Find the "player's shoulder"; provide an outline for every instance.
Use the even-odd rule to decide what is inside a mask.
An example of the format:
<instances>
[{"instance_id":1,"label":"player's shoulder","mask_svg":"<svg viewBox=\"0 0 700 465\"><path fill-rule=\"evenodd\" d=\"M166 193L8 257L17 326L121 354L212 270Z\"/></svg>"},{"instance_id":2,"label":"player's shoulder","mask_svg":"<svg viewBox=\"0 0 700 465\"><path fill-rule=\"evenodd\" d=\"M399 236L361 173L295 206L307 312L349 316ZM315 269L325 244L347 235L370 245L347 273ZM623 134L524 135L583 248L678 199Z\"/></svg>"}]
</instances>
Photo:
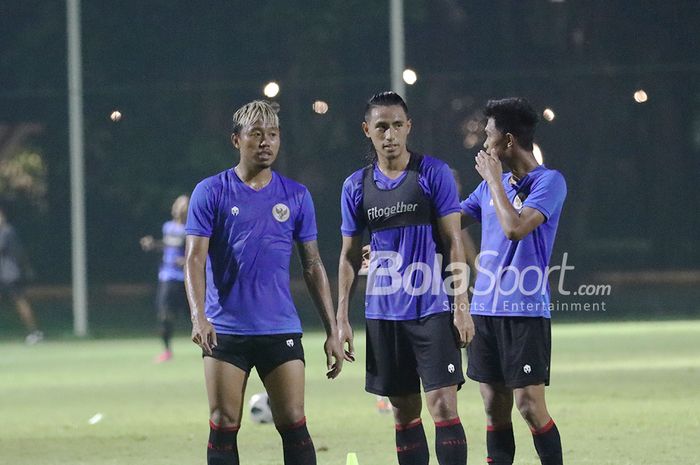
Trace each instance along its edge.
<instances>
[{"instance_id":1,"label":"player's shoulder","mask_svg":"<svg viewBox=\"0 0 700 465\"><path fill-rule=\"evenodd\" d=\"M361 186L363 181L363 171L369 166L363 166L363 167L355 171L351 174L344 180L343 185L346 188L353 188Z\"/></svg>"},{"instance_id":2,"label":"player's shoulder","mask_svg":"<svg viewBox=\"0 0 700 465\"><path fill-rule=\"evenodd\" d=\"M420 172L436 171L436 172L442 169L450 169L448 164L444 161L434 156L427 154L423 154L420 166Z\"/></svg>"},{"instance_id":3,"label":"player's shoulder","mask_svg":"<svg viewBox=\"0 0 700 465\"><path fill-rule=\"evenodd\" d=\"M225 186L229 181L229 176L228 176L230 169L225 170L205 178L198 182L195 189L201 189L203 188L208 190L220 188Z\"/></svg>"},{"instance_id":4,"label":"player's shoulder","mask_svg":"<svg viewBox=\"0 0 700 465\"><path fill-rule=\"evenodd\" d=\"M545 182L550 185L555 185L566 189L566 181L564 175L558 170L549 168L543 165L542 164L541 168L532 172L534 176L534 182L537 183Z\"/></svg>"},{"instance_id":5,"label":"player's shoulder","mask_svg":"<svg viewBox=\"0 0 700 465\"><path fill-rule=\"evenodd\" d=\"M292 195L297 194L304 194L308 192L308 188L303 184L295 180L281 174L273 170L273 176L276 176L278 180L283 186L285 190Z\"/></svg>"}]
</instances>

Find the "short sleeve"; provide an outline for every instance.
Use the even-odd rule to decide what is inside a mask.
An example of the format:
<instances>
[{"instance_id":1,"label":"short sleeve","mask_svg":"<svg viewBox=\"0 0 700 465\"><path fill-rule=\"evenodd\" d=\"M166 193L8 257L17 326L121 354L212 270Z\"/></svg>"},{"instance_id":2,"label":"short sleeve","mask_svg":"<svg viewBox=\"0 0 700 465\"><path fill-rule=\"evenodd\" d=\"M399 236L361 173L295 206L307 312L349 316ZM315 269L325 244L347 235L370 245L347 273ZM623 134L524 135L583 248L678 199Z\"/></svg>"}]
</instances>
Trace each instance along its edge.
<instances>
[{"instance_id":1,"label":"short sleeve","mask_svg":"<svg viewBox=\"0 0 700 465\"><path fill-rule=\"evenodd\" d=\"M452 172L447 164L441 164L440 166L426 173L429 178L431 195L434 209L437 217L440 218L452 213L459 212L460 210L457 188Z\"/></svg>"},{"instance_id":2,"label":"short sleeve","mask_svg":"<svg viewBox=\"0 0 700 465\"><path fill-rule=\"evenodd\" d=\"M203 182L200 182L193 191L190 200L185 228L188 235L192 235L206 237L211 237L215 221L215 212L213 196L210 187Z\"/></svg>"},{"instance_id":3,"label":"short sleeve","mask_svg":"<svg viewBox=\"0 0 700 465\"><path fill-rule=\"evenodd\" d=\"M341 218L342 216L341 232L343 236L350 237L356 236L362 234L366 226L364 215L362 213L361 202L362 204L362 189L361 184L353 180L352 176L344 182L341 197Z\"/></svg>"},{"instance_id":4,"label":"short sleeve","mask_svg":"<svg viewBox=\"0 0 700 465\"><path fill-rule=\"evenodd\" d=\"M542 213L545 217L545 221L561 210L564 201L567 193L566 183L563 176L558 171L550 170L549 172L534 181L531 191L522 206L536 209Z\"/></svg>"},{"instance_id":5,"label":"short sleeve","mask_svg":"<svg viewBox=\"0 0 700 465\"><path fill-rule=\"evenodd\" d=\"M477 221L481 221L481 204L484 187L484 182L482 182L477 187L467 198L460 203L461 212L472 217Z\"/></svg>"},{"instance_id":6,"label":"short sleeve","mask_svg":"<svg viewBox=\"0 0 700 465\"><path fill-rule=\"evenodd\" d=\"M308 190L305 190L302 199L299 212L296 218L294 234L293 233L294 240L302 243L312 241L317 239L317 228L314 205L312 198Z\"/></svg>"}]
</instances>

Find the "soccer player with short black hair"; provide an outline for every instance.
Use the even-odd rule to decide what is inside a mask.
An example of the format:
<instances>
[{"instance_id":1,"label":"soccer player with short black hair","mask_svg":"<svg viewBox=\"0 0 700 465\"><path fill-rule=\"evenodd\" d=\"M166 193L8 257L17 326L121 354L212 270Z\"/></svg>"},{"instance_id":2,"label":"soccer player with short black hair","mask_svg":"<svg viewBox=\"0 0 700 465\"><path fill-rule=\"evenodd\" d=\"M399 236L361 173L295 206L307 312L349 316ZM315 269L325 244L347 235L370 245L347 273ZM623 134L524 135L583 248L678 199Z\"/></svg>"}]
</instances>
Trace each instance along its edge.
<instances>
[{"instance_id":1,"label":"soccer player with short black hair","mask_svg":"<svg viewBox=\"0 0 700 465\"><path fill-rule=\"evenodd\" d=\"M421 420L421 381L426 395L427 406L436 426L436 454L440 465L466 465L467 441L457 410L457 390L463 383L460 346L466 345L473 335L473 325L469 313L466 286L450 300L442 280L443 267L436 263L439 251L443 251L445 267L465 261L460 234L460 209L454 178L447 164L435 158L409 151L406 144L412 125L404 99L391 91L374 95L368 102L362 126L365 134L371 141L375 156L372 164L355 172L344 181L341 200L342 224L342 247L339 263L339 297L337 317L341 340L348 345L346 360L354 360L353 335L348 316L350 300L362 260L362 233L367 228L371 236L371 250L365 305L367 340L366 391L390 398L394 413L398 462L402 465L427 465L429 458L428 446ZM455 288L467 277L462 273L454 272Z\"/></svg>"},{"instance_id":2,"label":"soccer player with short black hair","mask_svg":"<svg viewBox=\"0 0 700 465\"><path fill-rule=\"evenodd\" d=\"M487 462L493 465L512 464L516 452L510 413L514 402L532 431L534 444L543 465L562 465L562 450L559 432L546 407L545 388L549 383L551 350L550 303L547 269L551 255L561 211L566 195L566 183L561 173L538 164L532 152L534 131L539 117L523 97L488 101L485 111L487 120L484 148L476 157L476 169L484 180L461 205L463 214L482 223L482 242L476 282L471 307L476 333L468 349L468 377L479 382L487 418ZM511 172L503 173L502 162Z\"/></svg>"},{"instance_id":3,"label":"soccer player with short black hair","mask_svg":"<svg viewBox=\"0 0 700 465\"><path fill-rule=\"evenodd\" d=\"M240 152L240 162L234 167L201 181L192 192L186 227L187 234L185 279L192 320L192 340L203 349L205 377L210 409L210 433L207 452L207 465L238 465L237 432L240 426L246 384L251 369L255 367L268 392L274 422L282 439L285 465L316 465L314 445L307 429L304 411L304 353L301 341L302 329L289 286L289 264L293 243L297 244L307 286L319 311L327 336L324 348L327 360L328 378L335 378L340 373L343 360L342 346L339 341L327 275L318 251L315 213L311 197L306 187L271 170L280 148L280 128L277 114L268 102L254 101L237 110L233 117L232 145Z\"/></svg>"}]
</instances>

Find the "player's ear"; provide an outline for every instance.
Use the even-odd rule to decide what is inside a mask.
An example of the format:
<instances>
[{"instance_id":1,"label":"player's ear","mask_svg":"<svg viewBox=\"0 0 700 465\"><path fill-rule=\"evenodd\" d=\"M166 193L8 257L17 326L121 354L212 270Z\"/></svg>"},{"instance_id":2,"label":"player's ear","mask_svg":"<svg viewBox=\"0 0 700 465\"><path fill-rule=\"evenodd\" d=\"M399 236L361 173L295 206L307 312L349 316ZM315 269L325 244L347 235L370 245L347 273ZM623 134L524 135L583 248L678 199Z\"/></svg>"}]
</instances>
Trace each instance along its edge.
<instances>
[{"instance_id":1,"label":"player's ear","mask_svg":"<svg viewBox=\"0 0 700 465\"><path fill-rule=\"evenodd\" d=\"M231 135L231 141L233 145L236 149L238 149L240 148L239 135L238 135L234 133L232 134Z\"/></svg>"},{"instance_id":2,"label":"player's ear","mask_svg":"<svg viewBox=\"0 0 700 465\"><path fill-rule=\"evenodd\" d=\"M364 133L367 138L370 138L369 129L369 124L368 126L367 122L363 121L362 124L362 128Z\"/></svg>"},{"instance_id":3,"label":"player's ear","mask_svg":"<svg viewBox=\"0 0 700 465\"><path fill-rule=\"evenodd\" d=\"M513 147L515 143L515 139L514 137L511 133L507 133L506 136L506 144L507 148L511 148Z\"/></svg>"},{"instance_id":4,"label":"player's ear","mask_svg":"<svg viewBox=\"0 0 700 465\"><path fill-rule=\"evenodd\" d=\"M412 120L410 119L408 119L406 124L407 128L407 134L410 134L412 126Z\"/></svg>"}]
</instances>

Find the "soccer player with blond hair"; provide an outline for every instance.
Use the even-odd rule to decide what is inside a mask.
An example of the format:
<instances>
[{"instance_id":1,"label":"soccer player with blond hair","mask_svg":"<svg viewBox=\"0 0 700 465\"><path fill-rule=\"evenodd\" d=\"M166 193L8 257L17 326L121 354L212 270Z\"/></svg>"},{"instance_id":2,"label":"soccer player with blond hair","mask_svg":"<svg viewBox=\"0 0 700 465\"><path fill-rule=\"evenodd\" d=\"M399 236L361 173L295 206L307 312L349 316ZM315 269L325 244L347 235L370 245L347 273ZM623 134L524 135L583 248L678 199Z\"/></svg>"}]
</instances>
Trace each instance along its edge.
<instances>
[{"instance_id":1,"label":"soccer player with blond hair","mask_svg":"<svg viewBox=\"0 0 700 465\"><path fill-rule=\"evenodd\" d=\"M210 431L207 453L207 465L239 465L237 440L246 385L251 369L255 367L268 393L274 422L283 442L284 465L316 465L315 449L307 428L304 410L304 353L301 341L302 327L289 288L289 265L293 244L297 245L307 286L317 308L327 335L324 347L327 363L327 377L333 379L340 373L343 360L342 347L339 341L328 280L318 249L315 214L311 196L306 187L271 170L280 148L280 127L277 113L267 101L254 101L243 106L234 113L231 142L241 155L236 166L201 181L192 192L186 227L187 236L185 281L191 311L192 340L202 348L207 392L210 410Z\"/></svg>"}]
</instances>

